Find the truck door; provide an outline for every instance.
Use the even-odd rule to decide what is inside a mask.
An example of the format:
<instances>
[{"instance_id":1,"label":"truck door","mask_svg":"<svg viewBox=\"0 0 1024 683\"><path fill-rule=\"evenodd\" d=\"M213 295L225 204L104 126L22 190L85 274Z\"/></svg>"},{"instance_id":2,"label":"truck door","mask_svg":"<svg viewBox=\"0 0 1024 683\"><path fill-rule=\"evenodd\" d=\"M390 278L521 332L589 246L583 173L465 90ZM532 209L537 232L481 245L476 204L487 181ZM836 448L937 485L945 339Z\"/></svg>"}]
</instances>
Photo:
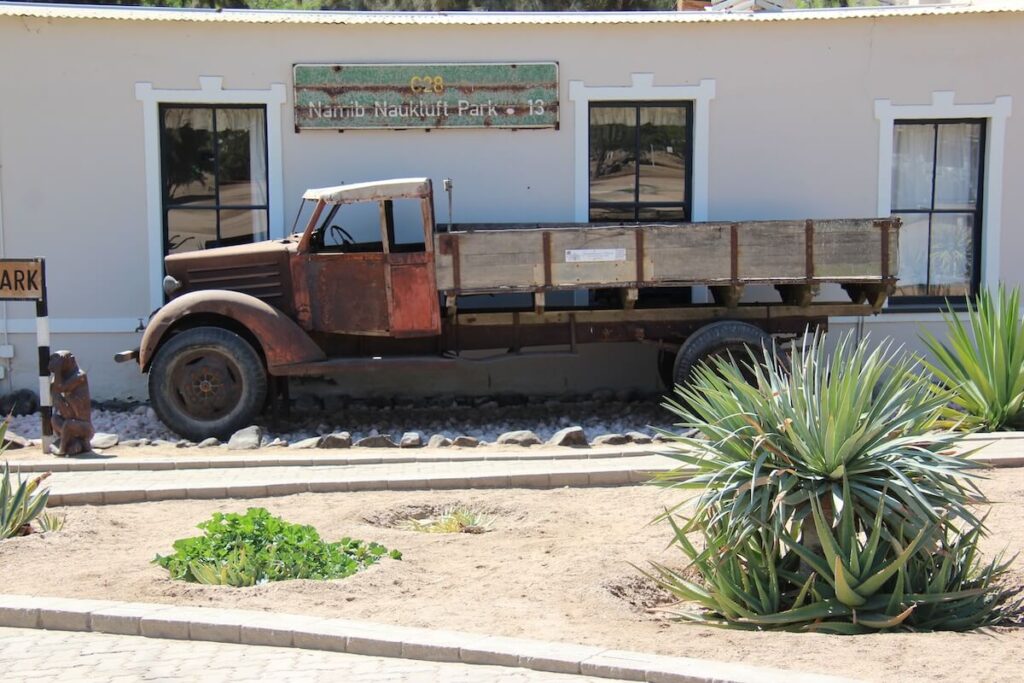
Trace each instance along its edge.
<instances>
[{"instance_id":1,"label":"truck door","mask_svg":"<svg viewBox=\"0 0 1024 683\"><path fill-rule=\"evenodd\" d=\"M418 204L419 213L418 220L407 220L404 227L412 229L417 224L420 230L409 230L413 235L401 235L396 229L395 203L391 199L380 202L381 225L384 235L387 269L386 291L391 335L397 337L433 336L440 333L439 299L436 285L433 246L433 212L431 199L427 197L417 201L402 200L411 209L414 203Z\"/></svg>"},{"instance_id":2,"label":"truck door","mask_svg":"<svg viewBox=\"0 0 1024 683\"><path fill-rule=\"evenodd\" d=\"M320 226L310 234L308 251L304 257L310 314L309 329L327 333L403 337L432 336L440 334L440 316L434 269L432 205L429 196L421 199L402 199L400 229L396 229L395 203L390 199L378 201L379 211L370 203L321 206L312 222Z\"/></svg>"}]
</instances>

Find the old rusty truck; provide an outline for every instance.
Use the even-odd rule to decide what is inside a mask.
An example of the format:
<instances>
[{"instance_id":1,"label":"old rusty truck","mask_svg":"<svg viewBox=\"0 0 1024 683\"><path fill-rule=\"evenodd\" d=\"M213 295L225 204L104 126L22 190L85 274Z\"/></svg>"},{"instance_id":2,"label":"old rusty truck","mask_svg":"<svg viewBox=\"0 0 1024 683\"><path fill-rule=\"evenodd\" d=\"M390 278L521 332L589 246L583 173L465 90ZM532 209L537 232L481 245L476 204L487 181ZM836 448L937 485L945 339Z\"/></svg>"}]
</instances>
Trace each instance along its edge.
<instances>
[{"instance_id":1,"label":"old rusty truck","mask_svg":"<svg viewBox=\"0 0 1024 683\"><path fill-rule=\"evenodd\" d=\"M709 356L826 326L829 316L857 316L877 312L894 286L898 261L898 218L686 223L436 225L431 180L416 177L307 190L295 225L306 228L283 239L172 254L165 258L167 303L150 317L139 348L118 354L119 361L135 360L147 377L152 407L168 427L190 440L227 435L247 425L276 398L287 397L288 378L354 373L380 367L468 362L466 352L488 349L516 353L527 346L574 351L579 344L632 341L660 344L666 381L684 382L696 363ZM358 230L346 210L369 221Z\"/></svg>"}]
</instances>

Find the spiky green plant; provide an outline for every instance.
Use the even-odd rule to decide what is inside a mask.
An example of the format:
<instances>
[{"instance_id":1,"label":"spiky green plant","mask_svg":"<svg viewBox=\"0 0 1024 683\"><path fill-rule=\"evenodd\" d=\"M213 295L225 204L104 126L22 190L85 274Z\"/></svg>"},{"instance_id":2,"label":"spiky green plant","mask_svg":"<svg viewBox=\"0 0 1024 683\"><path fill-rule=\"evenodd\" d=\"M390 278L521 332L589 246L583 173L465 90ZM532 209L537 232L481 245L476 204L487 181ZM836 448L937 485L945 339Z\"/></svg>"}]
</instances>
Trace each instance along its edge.
<instances>
[{"instance_id":1,"label":"spiky green plant","mask_svg":"<svg viewBox=\"0 0 1024 683\"><path fill-rule=\"evenodd\" d=\"M40 483L50 474L46 473L32 479L22 479L20 475L13 475L5 461L0 477L0 540L22 534L27 526L45 509L49 494L48 488L39 488ZM0 441L5 429L5 424L0 430Z\"/></svg>"},{"instance_id":2,"label":"spiky green plant","mask_svg":"<svg viewBox=\"0 0 1024 683\"><path fill-rule=\"evenodd\" d=\"M885 501L885 525L892 535L904 526L911 535L947 514L950 518L977 522L968 505L984 498L970 479L980 466L951 452L960 435L933 429L949 397L937 391L918 365L888 341L873 347L867 339L859 343L849 334L840 336L831 350L820 333L803 339L794 349L787 368L765 349L738 363L724 357L697 368L693 382L676 390L680 400L667 400L666 407L680 419L679 426L697 431L691 436L669 437L678 447L671 454L682 466L655 478L664 486L697 491L694 512L682 532L720 525L734 541L765 525L781 530L810 517L812 498L820 501L831 522L839 519L843 479L848 480L856 519L869 529L881 499Z\"/></svg>"},{"instance_id":3,"label":"spiky green plant","mask_svg":"<svg viewBox=\"0 0 1024 683\"><path fill-rule=\"evenodd\" d=\"M52 513L43 511L38 518L38 523L42 532L56 532L61 530L65 527L66 518L65 514Z\"/></svg>"},{"instance_id":4,"label":"spiky green plant","mask_svg":"<svg viewBox=\"0 0 1024 683\"><path fill-rule=\"evenodd\" d=\"M875 347L845 335L829 350L822 335L814 335L795 347L788 371L766 350L753 354L740 366L724 357L698 369L691 385L677 389L680 400L665 404L697 437L675 437L680 467L656 478L663 486L696 490L696 496L661 515L672 525L674 540L702 579L697 583L663 564L653 564L652 578L680 598L704 608L681 616L706 623L747 628L779 628L847 633L902 627L959 628L995 623L1017 608L1012 594L997 585L1007 566L998 559L982 564L976 550L984 526L971 509L985 500L973 482L978 466L951 451L961 435L934 429L948 399L919 369L888 342ZM700 549L687 535L696 535L704 544ZM685 504L693 504L686 518L681 513Z\"/></svg>"},{"instance_id":5,"label":"spiky green plant","mask_svg":"<svg viewBox=\"0 0 1024 683\"><path fill-rule=\"evenodd\" d=\"M962 429L992 431L1024 427L1024 320L1020 312L1020 289L1007 290L1001 284L994 295L985 289L981 291L974 302L967 301L966 325L951 306L944 315L947 341L943 341L928 331L922 332L922 339L935 361L924 360L925 365L951 394L951 404L943 413L948 424Z\"/></svg>"},{"instance_id":6,"label":"spiky green plant","mask_svg":"<svg viewBox=\"0 0 1024 683\"><path fill-rule=\"evenodd\" d=\"M924 528L912 539L889 538L882 523L885 511L880 504L873 527L866 531L854 525L847 486L844 493L847 504L837 529L828 528L820 504L813 505L814 523L823 542L821 546L806 544L785 530L778 539L767 529L755 532L733 546L715 529L701 529L704 548L699 550L675 524L676 540L702 580L695 582L686 573L652 561L652 572L644 572L668 591L698 609L668 609L684 620L715 626L755 630L790 630L853 634L892 629L964 630L1003 623L1020 612L1019 588L1005 585L1001 580L1010 564L999 555L982 562L978 550L981 525L962 533L944 520L936 524L937 535Z\"/></svg>"},{"instance_id":7,"label":"spiky green plant","mask_svg":"<svg viewBox=\"0 0 1024 683\"><path fill-rule=\"evenodd\" d=\"M444 508L436 517L423 519L409 518L399 523L397 527L424 533L465 533L478 534L488 532L493 526L495 518L478 510L465 506L452 506Z\"/></svg>"}]
</instances>

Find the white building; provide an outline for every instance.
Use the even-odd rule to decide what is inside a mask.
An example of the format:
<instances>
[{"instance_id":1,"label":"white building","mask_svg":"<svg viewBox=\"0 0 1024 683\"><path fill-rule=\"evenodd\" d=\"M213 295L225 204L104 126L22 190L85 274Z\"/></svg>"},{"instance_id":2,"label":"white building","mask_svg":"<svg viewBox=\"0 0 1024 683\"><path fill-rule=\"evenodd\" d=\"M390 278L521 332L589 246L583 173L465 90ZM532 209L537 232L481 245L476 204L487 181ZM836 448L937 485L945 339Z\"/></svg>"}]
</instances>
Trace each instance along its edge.
<instances>
[{"instance_id":1,"label":"white building","mask_svg":"<svg viewBox=\"0 0 1024 683\"><path fill-rule=\"evenodd\" d=\"M866 321L865 328L913 342L921 324L938 322L939 302L1002 281L1020 285L1024 245L1024 118L1010 115L1024 93L1024 2L1011 0L970 4L746 13L434 14L202 11L0 3L0 250L6 258L44 256L47 262L54 347L73 349L90 375L94 398L144 397L144 380L134 366L113 364L114 352L138 345L138 326L161 304L164 250L223 240L286 235L305 188L409 175L454 179L456 221L585 221L610 215L656 215L701 220L902 216L901 289L882 314ZM294 64L459 64L478 63L557 63L558 126L535 129L501 128L298 130L296 116ZM574 361L516 361L417 380L423 390L582 390L599 386L657 386L651 347L596 346ZM591 142L608 125L636 132L633 141L617 141L624 155L673 157L668 179L656 187L611 187L590 162ZM12 345L0 389L37 386L34 309L26 303L0 303L0 345ZM643 139L650 127L664 127L669 138ZM409 390L406 377L380 385ZM438 200L438 221L446 221L445 203ZM855 325L855 320L833 320L833 327Z\"/></svg>"}]
</instances>

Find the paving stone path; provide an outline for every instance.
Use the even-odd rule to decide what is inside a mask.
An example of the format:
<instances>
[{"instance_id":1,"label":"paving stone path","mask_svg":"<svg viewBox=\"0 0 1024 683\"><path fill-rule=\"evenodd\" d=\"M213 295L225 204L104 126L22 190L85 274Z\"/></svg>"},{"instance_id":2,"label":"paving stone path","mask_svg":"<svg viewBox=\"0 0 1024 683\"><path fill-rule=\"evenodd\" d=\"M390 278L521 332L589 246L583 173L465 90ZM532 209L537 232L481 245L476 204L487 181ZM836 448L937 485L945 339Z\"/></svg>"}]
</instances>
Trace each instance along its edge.
<instances>
[{"instance_id":1,"label":"paving stone path","mask_svg":"<svg viewBox=\"0 0 1024 683\"><path fill-rule=\"evenodd\" d=\"M138 681L217 682L245 683L249 681L379 683L383 682L496 683L606 683L611 679L539 672L524 669L364 656L330 652L192 641L181 641L92 633L0 628L0 678L6 683L59 680L80 683L133 683Z\"/></svg>"}]
</instances>

